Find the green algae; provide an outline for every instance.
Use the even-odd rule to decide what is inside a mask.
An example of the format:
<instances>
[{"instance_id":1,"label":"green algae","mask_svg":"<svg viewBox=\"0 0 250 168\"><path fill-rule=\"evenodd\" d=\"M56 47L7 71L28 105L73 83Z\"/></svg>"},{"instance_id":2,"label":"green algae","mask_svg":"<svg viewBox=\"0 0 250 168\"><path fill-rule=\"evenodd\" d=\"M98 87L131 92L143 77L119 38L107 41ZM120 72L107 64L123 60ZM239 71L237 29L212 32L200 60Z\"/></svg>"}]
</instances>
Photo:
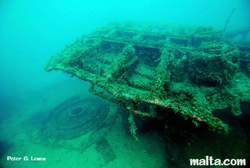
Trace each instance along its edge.
<instances>
[{"instance_id":1,"label":"green algae","mask_svg":"<svg viewBox=\"0 0 250 168\"><path fill-rule=\"evenodd\" d=\"M210 27L200 27L142 22L124 22L122 23L112 23L88 35L80 37L72 44L67 46L59 53L51 57L43 68L47 71L56 70L60 70L85 81L91 82L90 92L102 98L117 104L127 109L130 114L129 121L131 124L131 132L136 139L136 123L134 122L133 115L137 115L144 118L158 118L168 120L168 114L172 113L180 115L185 119L197 126L201 124L205 124L208 130L220 133L228 133L229 129L228 125L212 114L214 110L228 108L236 116L241 114L240 103L249 103L250 94L247 90L250 83L249 74L250 61L249 57L250 53L249 43L236 42L226 39L222 36L222 32ZM101 92L96 91L94 86L102 87L105 90ZM154 110L144 110L143 106L147 106ZM238 81L244 81L245 85Z\"/></svg>"}]
</instances>

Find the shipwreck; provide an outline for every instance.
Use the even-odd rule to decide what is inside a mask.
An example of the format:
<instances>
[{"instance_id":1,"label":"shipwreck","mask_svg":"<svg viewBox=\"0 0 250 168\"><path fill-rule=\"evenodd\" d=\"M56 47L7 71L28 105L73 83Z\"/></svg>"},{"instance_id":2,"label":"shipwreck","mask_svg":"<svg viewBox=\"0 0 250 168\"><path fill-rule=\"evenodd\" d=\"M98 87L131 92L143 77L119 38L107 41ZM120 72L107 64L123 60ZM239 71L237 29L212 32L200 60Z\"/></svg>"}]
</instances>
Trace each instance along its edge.
<instances>
[{"instance_id":1,"label":"shipwreck","mask_svg":"<svg viewBox=\"0 0 250 168\"><path fill-rule=\"evenodd\" d=\"M66 46L57 54L50 57L44 67L45 71L60 70L80 79L91 83L89 91L95 95L121 106L125 108L130 115L128 120L131 124L131 132L136 139L136 122L134 122L134 115L144 118L158 118L167 122L171 120L171 116L177 115L194 124L198 127L202 125L209 130L220 133L227 133L230 127L212 113L216 110L227 108L236 116L241 114L240 103L250 103L250 43L242 41L235 41L231 39L231 33L227 36L223 31L208 27L146 22L113 22L87 35L84 35L71 44Z\"/></svg>"}]
</instances>

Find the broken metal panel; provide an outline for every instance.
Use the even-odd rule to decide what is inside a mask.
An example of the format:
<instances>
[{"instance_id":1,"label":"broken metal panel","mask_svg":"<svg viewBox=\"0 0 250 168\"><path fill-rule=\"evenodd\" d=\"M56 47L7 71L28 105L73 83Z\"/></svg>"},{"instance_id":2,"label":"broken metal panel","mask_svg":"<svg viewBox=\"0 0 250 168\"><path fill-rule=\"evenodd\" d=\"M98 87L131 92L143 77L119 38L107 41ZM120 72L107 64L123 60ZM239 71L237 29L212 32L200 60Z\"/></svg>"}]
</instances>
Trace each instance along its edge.
<instances>
[{"instance_id":1,"label":"broken metal panel","mask_svg":"<svg viewBox=\"0 0 250 168\"><path fill-rule=\"evenodd\" d=\"M234 88L240 87L238 82L234 79L240 80L247 75L239 70L241 57L245 56L249 51L240 50L248 45L240 45L241 49L237 47L238 43L228 41L222 37L222 31L218 31L212 28L188 26L142 22L124 22L122 23L112 23L90 34L77 39L74 43L64 48L61 52L50 58L44 68L46 71L59 70L68 73L81 79L92 83L89 91L94 94L122 106L132 113L144 117L150 117L163 118L169 113L178 113L183 117L196 125L205 124L211 130L218 132L228 132L228 126L219 119L213 115L212 111L215 110L229 107L236 116L240 114L239 104L243 98L246 103L249 98L249 94L245 88L238 90ZM153 107L155 111L149 110L144 111L140 107L141 104L148 106ZM99 92L94 89L95 85L104 89L106 92Z\"/></svg>"}]
</instances>

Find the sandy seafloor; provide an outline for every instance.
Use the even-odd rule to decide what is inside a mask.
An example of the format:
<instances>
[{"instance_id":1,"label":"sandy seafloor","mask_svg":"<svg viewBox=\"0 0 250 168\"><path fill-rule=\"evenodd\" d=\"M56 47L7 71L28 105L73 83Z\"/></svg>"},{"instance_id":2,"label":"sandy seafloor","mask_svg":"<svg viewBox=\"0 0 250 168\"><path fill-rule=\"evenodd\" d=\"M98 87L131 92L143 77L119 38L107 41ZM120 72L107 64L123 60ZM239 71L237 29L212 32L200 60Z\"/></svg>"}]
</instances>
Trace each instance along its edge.
<instances>
[{"instance_id":1,"label":"sandy seafloor","mask_svg":"<svg viewBox=\"0 0 250 168\"><path fill-rule=\"evenodd\" d=\"M189 167L189 158L203 158L206 156L212 156L215 158L223 159L227 158L232 159L245 158L249 160L250 157L249 122L250 115L249 110L250 106L247 104L241 106L243 112L240 116L236 117L227 109L219 110L213 113L229 125L230 129L228 135L222 135L205 130L195 137L191 134L187 134L181 138L175 137L169 137L161 130L154 126L159 123L149 123L140 125L136 122L138 127L137 134L139 141L136 141L129 131L130 124L128 122L128 113L120 107L107 101L103 101L109 108L108 116L113 115L115 119L113 123L107 128L100 128L106 130L105 135L100 136L100 141L103 137L109 143L108 148L101 148L98 152L97 143L90 140L87 132L79 137L71 139L52 142L50 137L45 143L35 135L37 129L32 126L32 117L41 115L41 112L49 113L53 112L53 109L73 97L80 96L87 99L97 101L97 106L102 99L88 92L89 83L74 78L70 78L64 82L38 90L25 92L19 100L13 100L12 110L6 111L8 117L1 119L0 128L0 140L1 144L5 143L10 148L6 151L0 153L5 153L0 160L0 168L42 168L46 167L51 168L64 167L105 168L180 168L184 168ZM18 157L45 157L47 161L7 161L7 156ZM109 148L113 151L114 157L110 161L105 160L105 156L109 157ZM93 142L83 150L80 149L81 145L89 142ZM242 81L238 89L243 88L247 81ZM96 134L95 139L99 139L99 134ZM31 129L33 134L28 134ZM182 133L176 132L177 135ZM67 137L67 134L62 135Z\"/></svg>"},{"instance_id":2,"label":"sandy seafloor","mask_svg":"<svg viewBox=\"0 0 250 168\"><path fill-rule=\"evenodd\" d=\"M82 152L75 150L66 149L62 147L54 147L50 145L46 145L33 143L27 135L25 130L29 120L30 116L41 110L51 109L62 102L74 96L82 95L80 96L92 97L93 95L87 91L86 85L89 85L82 81L70 78L70 79L62 84L58 84L54 86L40 90L27 93L24 103L11 112L11 116L4 120L2 122L0 126L1 134L1 140L13 145L1 159L0 162L0 167L13 168L45 168L43 167L54 168L59 167L61 168L66 167L77 168L75 167L97 168L101 167L114 168L129 168L127 167L136 168L144 167L151 168L158 168L166 166L166 154L164 141L159 133L153 131L138 135L140 141L135 141L132 135L125 130L120 117L117 117L116 121L110 132L105 136L116 156L114 160L106 164L101 154L96 151L96 144L92 145ZM46 161L24 161L23 159L20 161L7 161L7 156L16 157L20 157L22 158L26 156L31 157L46 157ZM116 105L112 105L111 110L116 110Z\"/></svg>"}]
</instances>

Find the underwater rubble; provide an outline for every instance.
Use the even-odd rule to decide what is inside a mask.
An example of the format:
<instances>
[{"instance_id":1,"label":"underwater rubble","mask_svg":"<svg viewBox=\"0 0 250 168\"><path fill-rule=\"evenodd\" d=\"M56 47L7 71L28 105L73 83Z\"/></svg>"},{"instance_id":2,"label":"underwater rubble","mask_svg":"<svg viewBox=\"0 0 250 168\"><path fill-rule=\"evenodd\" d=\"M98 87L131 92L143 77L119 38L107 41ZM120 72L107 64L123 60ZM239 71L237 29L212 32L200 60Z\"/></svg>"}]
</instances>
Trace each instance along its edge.
<instances>
[{"instance_id":1,"label":"underwater rubble","mask_svg":"<svg viewBox=\"0 0 250 168\"><path fill-rule=\"evenodd\" d=\"M66 46L57 54L51 57L43 68L47 71L60 70L78 78L82 80L92 82L89 91L95 95L124 107L130 113L129 120L131 126L130 130L133 136L137 139L136 134L136 123L134 119L134 115L144 118L158 118L166 122L166 128L171 126L169 120L175 120L171 116L178 115L197 126L203 125L208 130L220 133L228 133L229 126L213 114L214 110L229 108L232 113L236 116L241 115L240 103L250 103L250 44L247 42L237 42L225 37L223 31L208 27L146 22L113 22L87 35L84 35L71 44ZM104 91L97 91L96 87L104 88Z\"/></svg>"}]
</instances>

